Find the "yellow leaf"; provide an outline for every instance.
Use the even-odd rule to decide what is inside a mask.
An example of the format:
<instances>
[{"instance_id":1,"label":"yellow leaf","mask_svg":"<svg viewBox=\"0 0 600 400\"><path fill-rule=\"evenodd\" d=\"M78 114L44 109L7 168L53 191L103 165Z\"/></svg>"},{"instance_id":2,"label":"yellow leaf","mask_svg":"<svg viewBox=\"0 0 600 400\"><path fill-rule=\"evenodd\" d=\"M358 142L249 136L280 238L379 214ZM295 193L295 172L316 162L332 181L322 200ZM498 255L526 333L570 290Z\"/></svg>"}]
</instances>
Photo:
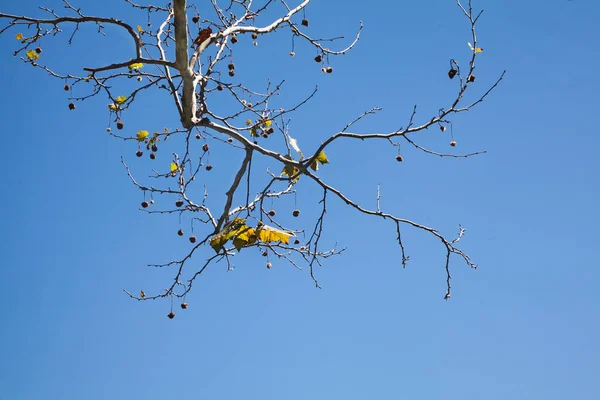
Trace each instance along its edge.
<instances>
[{"instance_id":1,"label":"yellow leaf","mask_svg":"<svg viewBox=\"0 0 600 400\"><path fill-rule=\"evenodd\" d=\"M30 50L26 52L26 55L31 61L39 59L39 54L34 50Z\"/></svg>"},{"instance_id":2,"label":"yellow leaf","mask_svg":"<svg viewBox=\"0 0 600 400\"><path fill-rule=\"evenodd\" d=\"M250 135L253 137L257 137L260 135L257 132L256 127L253 126L250 130Z\"/></svg>"},{"instance_id":3,"label":"yellow leaf","mask_svg":"<svg viewBox=\"0 0 600 400\"><path fill-rule=\"evenodd\" d=\"M319 167L319 163L324 164L329 164L329 159L328 161L327 157L323 151L321 151L314 160L309 167L315 171L317 171Z\"/></svg>"},{"instance_id":4,"label":"yellow leaf","mask_svg":"<svg viewBox=\"0 0 600 400\"><path fill-rule=\"evenodd\" d=\"M108 107L110 111L115 111L119 108L118 107L116 104L112 103L113 104L108 104Z\"/></svg>"},{"instance_id":5,"label":"yellow leaf","mask_svg":"<svg viewBox=\"0 0 600 400\"><path fill-rule=\"evenodd\" d=\"M468 41L468 45L470 49L476 53L482 53L483 51L483 49L478 47L476 48L474 48L472 44L469 42Z\"/></svg>"},{"instance_id":6,"label":"yellow leaf","mask_svg":"<svg viewBox=\"0 0 600 400\"><path fill-rule=\"evenodd\" d=\"M138 141L141 142L145 140L149 134L149 132L145 130L141 130L137 132L136 135Z\"/></svg>"},{"instance_id":7,"label":"yellow leaf","mask_svg":"<svg viewBox=\"0 0 600 400\"><path fill-rule=\"evenodd\" d=\"M299 169L292 165L287 164L289 165L285 165L281 173L281 174L286 176L289 178L293 177L292 176L296 175L292 180L296 183L299 179L299 174L298 176Z\"/></svg>"},{"instance_id":8,"label":"yellow leaf","mask_svg":"<svg viewBox=\"0 0 600 400\"><path fill-rule=\"evenodd\" d=\"M143 63L133 63L128 66L128 68L131 70L138 70L142 68L143 67Z\"/></svg>"},{"instance_id":9,"label":"yellow leaf","mask_svg":"<svg viewBox=\"0 0 600 400\"><path fill-rule=\"evenodd\" d=\"M222 230L213 237L210 242L211 247L218 253L227 242L230 239L234 238L234 245L238 251L243 247L248 244L254 243L256 236L253 229L249 227L245 224L245 219L239 218L235 218L235 219L226 223Z\"/></svg>"},{"instance_id":10,"label":"yellow leaf","mask_svg":"<svg viewBox=\"0 0 600 400\"><path fill-rule=\"evenodd\" d=\"M171 162L170 165L170 172L174 172L177 171L178 167L178 166L175 162Z\"/></svg>"},{"instance_id":11,"label":"yellow leaf","mask_svg":"<svg viewBox=\"0 0 600 400\"><path fill-rule=\"evenodd\" d=\"M21 41L23 39L23 35L22 33L18 33L15 37L16 40Z\"/></svg>"},{"instance_id":12,"label":"yellow leaf","mask_svg":"<svg viewBox=\"0 0 600 400\"><path fill-rule=\"evenodd\" d=\"M234 239L233 242L234 247L239 251L244 247L252 244L256 242L257 237L256 233L254 229L245 225L237 231L237 234Z\"/></svg>"},{"instance_id":13,"label":"yellow leaf","mask_svg":"<svg viewBox=\"0 0 600 400\"><path fill-rule=\"evenodd\" d=\"M246 125L248 126L252 124L252 120L251 119L247 119L249 120L246 120Z\"/></svg>"},{"instance_id":14,"label":"yellow leaf","mask_svg":"<svg viewBox=\"0 0 600 400\"><path fill-rule=\"evenodd\" d=\"M143 29L139 24L137 27L138 32L142 32L143 30Z\"/></svg>"},{"instance_id":15,"label":"yellow leaf","mask_svg":"<svg viewBox=\"0 0 600 400\"><path fill-rule=\"evenodd\" d=\"M269 128L267 127L271 127L272 123L273 122L269 119L268 119L263 122L263 126Z\"/></svg>"},{"instance_id":16,"label":"yellow leaf","mask_svg":"<svg viewBox=\"0 0 600 400\"><path fill-rule=\"evenodd\" d=\"M144 291L141 291L140 294L140 298L144 298L146 295Z\"/></svg>"},{"instance_id":17,"label":"yellow leaf","mask_svg":"<svg viewBox=\"0 0 600 400\"><path fill-rule=\"evenodd\" d=\"M255 229L258 235L258 239L264 243L277 242L288 244L290 239L293 235L292 233L280 230L276 228L265 225L260 225Z\"/></svg>"},{"instance_id":18,"label":"yellow leaf","mask_svg":"<svg viewBox=\"0 0 600 400\"><path fill-rule=\"evenodd\" d=\"M115 100L115 103L119 105L123 104L127 100L127 96L123 95L122 96L118 96Z\"/></svg>"}]
</instances>

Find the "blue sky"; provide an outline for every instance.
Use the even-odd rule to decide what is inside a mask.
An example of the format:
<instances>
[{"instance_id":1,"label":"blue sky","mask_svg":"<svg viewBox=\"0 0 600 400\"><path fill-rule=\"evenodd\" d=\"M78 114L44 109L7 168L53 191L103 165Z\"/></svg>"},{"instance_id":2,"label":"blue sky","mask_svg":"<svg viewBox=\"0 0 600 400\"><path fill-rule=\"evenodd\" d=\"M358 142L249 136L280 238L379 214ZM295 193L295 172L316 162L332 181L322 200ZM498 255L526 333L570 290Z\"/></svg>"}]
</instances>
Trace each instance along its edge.
<instances>
[{"instance_id":1,"label":"blue sky","mask_svg":"<svg viewBox=\"0 0 600 400\"><path fill-rule=\"evenodd\" d=\"M5 101L0 113L4 125L0 159L3 170L0 291L3 318L0 327L0 399L104 399L185 397L219 399L534 399L598 399L597 364L600 355L597 283L600 279L595 233L600 220L596 123L600 3L592 0L474 1L474 7L486 9L478 26L479 43L485 50L478 60L476 90L485 90L505 68L509 72L485 103L453 120L457 152L488 150L487 154L467 159L439 159L402 146L403 164L395 162L396 149L380 144L345 142L327 150L331 163L320 170L320 176L372 208L381 182L382 209L431 225L451 237L462 223L468 230L461 247L481 266L476 272L453 259L453 299L444 302L444 253L438 242L418 231L406 229L405 243L412 260L402 269L393 226L357 214L333 200L328 208L325 242L349 247L347 252L326 262L317 272L322 289L316 290L308 274L279 261L268 271L261 256L241 253L233 273L220 263L207 270L188 297L189 309L168 320L169 301L134 302L121 291L165 287L171 272L148 269L145 264L178 258L190 245L177 237L177 217L151 217L137 210L143 196L129 182L119 161L122 155L144 175L153 164L135 158L135 147L106 135L106 99L88 100L70 112L62 83L12 57L15 30L0 37L3 71L0 78ZM390 130L405 125L414 104L420 106L416 121L426 121L453 98L456 83L446 78L448 59L468 60L469 26L452 0L409 2L315 2L306 12L315 36L352 35L360 19L366 26L354 51L333 60L334 74L321 74L307 46L297 46L295 58L289 57L290 35L286 32L239 51L236 62L239 78L258 85L287 78L280 106L289 106L319 85L318 96L293 117L291 129L304 147L311 148L365 110L378 105L384 110L356 127L361 132ZM87 39L85 28L68 49L65 34L43 44L45 61L63 72L72 65L123 57L132 50L123 36ZM175 127L178 119L166 97L150 94L125 121L129 130ZM88 14L116 15L136 25L146 18L113 0L95 4L79 4ZM297 200L304 217L317 212L315 187L301 181ZM449 135L431 129L414 138L436 150L449 151ZM33 14L38 0L0 5L1 12ZM214 156L212 182L231 177L227 161ZM291 204L281 203L279 213L289 212ZM169 162L166 149L156 162ZM194 261L200 265L208 248ZM214 202L225 191L214 190ZM59 1L46 2L59 11Z\"/></svg>"}]
</instances>

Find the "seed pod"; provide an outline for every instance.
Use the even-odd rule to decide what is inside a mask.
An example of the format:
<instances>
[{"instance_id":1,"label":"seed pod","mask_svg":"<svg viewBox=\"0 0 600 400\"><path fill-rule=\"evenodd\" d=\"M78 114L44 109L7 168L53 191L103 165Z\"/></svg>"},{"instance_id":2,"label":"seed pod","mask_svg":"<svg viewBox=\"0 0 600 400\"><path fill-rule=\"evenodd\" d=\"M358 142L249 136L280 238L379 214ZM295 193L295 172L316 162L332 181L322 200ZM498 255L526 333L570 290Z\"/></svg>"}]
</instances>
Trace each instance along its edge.
<instances>
[{"instance_id":1,"label":"seed pod","mask_svg":"<svg viewBox=\"0 0 600 400\"><path fill-rule=\"evenodd\" d=\"M318 54L320 55L318 55L314 58L315 62L321 62L322 60L322 55Z\"/></svg>"},{"instance_id":2,"label":"seed pod","mask_svg":"<svg viewBox=\"0 0 600 400\"><path fill-rule=\"evenodd\" d=\"M304 19L301 21L301 25L307 27L309 26L309 22L308 19Z\"/></svg>"},{"instance_id":3,"label":"seed pod","mask_svg":"<svg viewBox=\"0 0 600 400\"><path fill-rule=\"evenodd\" d=\"M458 69L452 68L451 68L448 73L449 78L452 79L454 78L458 71L456 70Z\"/></svg>"}]
</instances>

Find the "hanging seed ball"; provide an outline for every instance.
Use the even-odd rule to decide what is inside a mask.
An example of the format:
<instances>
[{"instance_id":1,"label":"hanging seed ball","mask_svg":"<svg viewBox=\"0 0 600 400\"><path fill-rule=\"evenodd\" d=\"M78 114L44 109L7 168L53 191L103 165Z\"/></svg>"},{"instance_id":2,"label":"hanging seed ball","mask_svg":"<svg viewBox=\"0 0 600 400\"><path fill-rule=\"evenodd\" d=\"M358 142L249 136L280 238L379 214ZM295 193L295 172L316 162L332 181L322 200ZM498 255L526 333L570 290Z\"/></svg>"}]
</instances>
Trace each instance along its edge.
<instances>
[{"instance_id":1,"label":"hanging seed ball","mask_svg":"<svg viewBox=\"0 0 600 400\"><path fill-rule=\"evenodd\" d=\"M274 128L270 127L271 128L267 129L267 134L271 135L270 134L274 133Z\"/></svg>"},{"instance_id":2,"label":"hanging seed ball","mask_svg":"<svg viewBox=\"0 0 600 400\"><path fill-rule=\"evenodd\" d=\"M76 107L74 103L69 103L68 107L70 110L74 110Z\"/></svg>"},{"instance_id":3,"label":"hanging seed ball","mask_svg":"<svg viewBox=\"0 0 600 400\"><path fill-rule=\"evenodd\" d=\"M167 315L169 319L173 319L175 317L175 313L171 312Z\"/></svg>"},{"instance_id":4,"label":"hanging seed ball","mask_svg":"<svg viewBox=\"0 0 600 400\"><path fill-rule=\"evenodd\" d=\"M183 236L184 235L184 231L181 229L179 229L177 233L179 236Z\"/></svg>"},{"instance_id":5,"label":"hanging seed ball","mask_svg":"<svg viewBox=\"0 0 600 400\"><path fill-rule=\"evenodd\" d=\"M137 158L138 157L141 157L143 154L144 153L140 150L139 149L136 153Z\"/></svg>"},{"instance_id":6,"label":"hanging seed ball","mask_svg":"<svg viewBox=\"0 0 600 400\"><path fill-rule=\"evenodd\" d=\"M276 214L275 210L272 209L268 211L268 215L272 217L274 217Z\"/></svg>"},{"instance_id":7,"label":"hanging seed ball","mask_svg":"<svg viewBox=\"0 0 600 400\"><path fill-rule=\"evenodd\" d=\"M232 143L233 141L233 140L231 137L227 139L227 142Z\"/></svg>"},{"instance_id":8,"label":"hanging seed ball","mask_svg":"<svg viewBox=\"0 0 600 400\"><path fill-rule=\"evenodd\" d=\"M228 64L228 69L230 70L234 70L235 68L235 64L232 62Z\"/></svg>"},{"instance_id":9,"label":"hanging seed ball","mask_svg":"<svg viewBox=\"0 0 600 400\"><path fill-rule=\"evenodd\" d=\"M179 207L183 206L184 202L180 199L178 199L175 204L176 204L177 207Z\"/></svg>"},{"instance_id":10,"label":"hanging seed ball","mask_svg":"<svg viewBox=\"0 0 600 400\"><path fill-rule=\"evenodd\" d=\"M306 249L306 247L304 246L302 246L298 249L301 251L305 251Z\"/></svg>"},{"instance_id":11,"label":"hanging seed ball","mask_svg":"<svg viewBox=\"0 0 600 400\"><path fill-rule=\"evenodd\" d=\"M138 76L137 79L140 83L143 79L141 76Z\"/></svg>"},{"instance_id":12,"label":"hanging seed ball","mask_svg":"<svg viewBox=\"0 0 600 400\"><path fill-rule=\"evenodd\" d=\"M231 38L231 43L234 44L238 42L238 40L236 36L234 34Z\"/></svg>"},{"instance_id":13,"label":"hanging seed ball","mask_svg":"<svg viewBox=\"0 0 600 400\"><path fill-rule=\"evenodd\" d=\"M213 170L211 169L213 168L212 165L207 165L206 168L207 171Z\"/></svg>"},{"instance_id":14,"label":"hanging seed ball","mask_svg":"<svg viewBox=\"0 0 600 400\"><path fill-rule=\"evenodd\" d=\"M151 153L149 157L151 157L149 158L153 160L157 158L156 157L155 153Z\"/></svg>"},{"instance_id":15,"label":"hanging seed ball","mask_svg":"<svg viewBox=\"0 0 600 400\"><path fill-rule=\"evenodd\" d=\"M193 23L198 23L199 19L199 17L200 16L196 15L192 18Z\"/></svg>"},{"instance_id":16,"label":"hanging seed ball","mask_svg":"<svg viewBox=\"0 0 600 400\"><path fill-rule=\"evenodd\" d=\"M301 25L307 27L309 26L309 22L308 19L304 19L301 21Z\"/></svg>"},{"instance_id":17,"label":"hanging seed ball","mask_svg":"<svg viewBox=\"0 0 600 400\"><path fill-rule=\"evenodd\" d=\"M271 269L272 265L270 262L266 262L268 263L266 265L267 269Z\"/></svg>"},{"instance_id":18,"label":"hanging seed ball","mask_svg":"<svg viewBox=\"0 0 600 400\"><path fill-rule=\"evenodd\" d=\"M448 73L449 78L452 79L454 78L457 73L457 69L451 68Z\"/></svg>"},{"instance_id":19,"label":"hanging seed ball","mask_svg":"<svg viewBox=\"0 0 600 400\"><path fill-rule=\"evenodd\" d=\"M209 145L206 143L205 143L202 148L204 152L207 152L209 149Z\"/></svg>"},{"instance_id":20,"label":"hanging seed ball","mask_svg":"<svg viewBox=\"0 0 600 400\"><path fill-rule=\"evenodd\" d=\"M296 209L294 209L292 214L294 217L298 217L300 214L300 210Z\"/></svg>"},{"instance_id":21,"label":"hanging seed ball","mask_svg":"<svg viewBox=\"0 0 600 400\"><path fill-rule=\"evenodd\" d=\"M447 128L445 127L447 126L442 125L441 124L440 129L443 133Z\"/></svg>"},{"instance_id":22,"label":"hanging seed ball","mask_svg":"<svg viewBox=\"0 0 600 400\"><path fill-rule=\"evenodd\" d=\"M64 85L64 90L66 91L70 90L70 86L67 84Z\"/></svg>"},{"instance_id":23,"label":"hanging seed ball","mask_svg":"<svg viewBox=\"0 0 600 400\"><path fill-rule=\"evenodd\" d=\"M296 245L300 243L300 240L299 239L295 239L294 242L295 246Z\"/></svg>"},{"instance_id":24,"label":"hanging seed ball","mask_svg":"<svg viewBox=\"0 0 600 400\"><path fill-rule=\"evenodd\" d=\"M323 73L326 72L326 68L324 67L322 67L321 70Z\"/></svg>"},{"instance_id":25,"label":"hanging seed ball","mask_svg":"<svg viewBox=\"0 0 600 400\"><path fill-rule=\"evenodd\" d=\"M158 148L157 145L153 144L151 148L151 149L153 152L157 152Z\"/></svg>"},{"instance_id":26,"label":"hanging seed ball","mask_svg":"<svg viewBox=\"0 0 600 400\"><path fill-rule=\"evenodd\" d=\"M201 135L199 134L197 134L196 133L195 138L199 140L200 138L201 140Z\"/></svg>"},{"instance_id":27,"label":"hanging seed ball","mask_svg":"<svg viewBox=\"0 0 600 400\"><path fill-rule=\"evenodd\" d=\"M252 39L256 40L258 38L258 34L256 33L252 33Z\"/></svg>"},{"instance_id":28,"label":"hanging seed ball","mask_svg":"<svg viewBox=\"0 0 600 400\"><path fill-rule=\"evenodd\" d=\"M180 305L182 309L187 309L188 307L188 303L186 302L182 302L184 303L180 303L182 304Z\"/></svg>"},{"instance_id":29,"label":"hanging seed ball","mask_svg":"<svg viewBox=\"0 0 600 400\"><path fill-rule=\"evenodd\" d=\"M318 55L314 58L315 62L321 62L322 60L322 55L318 54L320 55Z\"/></svg>"},{"instance_id":30,"label":"hanging seed ball","mask_svg":"<svg viewBox=\"0 0 600 400\"><path fill-rule=\"evenodd\" d=\"M293 51L292 51L288 54L292 57L296 56L295 55L295 52Z\"/></svg>"},{"instance_id":31,"label":"hanging seed ball","mask_svg":"<svg viewBox=\"0 0 600 400\"><path fill-rule=\"evenodd\" d=\"M196 241L196 237L194 236L190 236L189 239L190 243L195 243Z\"/></svg>"},{"instance_id":32,"label":"hanging seed ball","mask_svg":"<svg viewBox=\"0 0 600 400\"><path fill-rule=\"evenodd\" d=\"M147 201L143 201L141 204L142 209L143 208L147 208L149 205Z\"/></svg>"},{"instance_id":33,"label":"hanging seed ball","mask_svg":"<svg viewBox=\"0 0 600 400\"><path fill-rule=\"evenodd\" d=\"M468 81L470 82L474 82L476 77L473 75L469 75L467 78Z\"/></svg>"},{"instance_id":34,"label":"hanging seed ball","mask_svg":"<svg viewBox=\"0 0 600 400\"><path fill-rule=\"evenodd\" d=\"M403 161L403 157L399 155L397 157L396 155L396 159L398 162L402 162Z\"/></svg>"},{"instance_id":35,"label":"hanging seed ball","mask_svg":"<svg viewBox=\"0 0 600 400\"><path fill-rule=\"evenodd\" d=\"M228 74L229 74L230 77L233 77L235 75L235 71L233 70L229 70Z\"/></svg>"},{"instance_id":36,"label":"hanging seed ball","mask_svg":"<svg viewBox=\"0 0 600 400\"><path fill-rule=\"evenodd\" d=\"M333 68L330 66L326 68L326 72L328 73L332 73L333 72Z\"/></svg>"},{"instance_id":37,"label":"hanging seed ball","mask_svg":"<svg viewBox=\"0 0 600 400\"><path fill-rule=\"evenodd\" d=\"M41 54L42 52L42 51L41 47L37 47L36 46L35 51L37 54Z\"/></svg>"},{"instance_id":38,"label":"hanging seed ball","mask_svg":"<svg viewBox=\"0 0 600 400\"><path fill-rule=\"evenodd\" d=\"M268 251L265 250L262 254L263 257L267 257L268 255Z\"/></svg>"},{"instance_id":39,"label":"hanging seed ball","mask_svg":"<svg viewBox=\"0 0 600 400\"><path fill-rule=\"evenodd\" d=\"M150 204L154 204L155 202L152 198L150 201Z\"/></svg>"},{"instance_id":40,"label":"hanging seed ball","mask_svg":"<svg viewBox=\"0 0 600 400\"><path fill-rule=\"evenodd\" d=\"M264 138L268 138L270 136L266 133L263 133L260 135Z\"/></svg>"},{"instance_id":41,"label":"hanging seed ball","mask_svg":"<svg viewBox=\"0 0 600 400\"><path fill-rule=\"evenodd\" d=\"M247 108L252 108L252 103L247 103L246 107L247 105Z\"/></svg>"},{"instance_id":42,"label":"hanging seed ball","mask_svg":"<svg viewBox=\"0 0 600 400\"><path fill-rule=\"evenodd\" d=\"M455 142L457 141L451 141L450 144L450 146L455 147L457 143Z\"/></svg>"},{"instance_id":43,"label":"hanging seed ball","mask_svg":"<svg viewBox=\"0 0 600 400\"><path fill-rule=\"evenodd\" d=\"M117 127L117 129L122 130L124 126L124 123L122 121L118 121L116 125Z\"/></svg>"},{"instance_id":44,"label":"hanging seed ball","mask_svg":"<svg viewBox=\"0 0 600 400\"><path fill-rule=\"evenodd\" d=\"M223 90L223 86L220 84L217 85L217 90L220 91L222 91Z\"/></svg>"}]
</instances>

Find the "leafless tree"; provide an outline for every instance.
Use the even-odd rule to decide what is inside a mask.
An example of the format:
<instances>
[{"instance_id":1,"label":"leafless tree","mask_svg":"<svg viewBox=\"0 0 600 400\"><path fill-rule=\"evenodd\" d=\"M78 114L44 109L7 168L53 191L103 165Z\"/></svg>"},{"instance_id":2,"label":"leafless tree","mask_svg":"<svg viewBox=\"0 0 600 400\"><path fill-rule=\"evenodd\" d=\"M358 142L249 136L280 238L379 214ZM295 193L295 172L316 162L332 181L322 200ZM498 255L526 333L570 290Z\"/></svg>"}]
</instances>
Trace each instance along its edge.
<instances>
[{"instance_id":1,"label":"leafless tree","mask_svg":"<svg viewBox=\"0 0 600 400\"><path fill-rule=\"evenodd\" d=\"M492 86L482 90L476 101L465 103L464 95L474 85L476 60L480 52L475 27L482 13L473 11L471 0L465 5L456 0L456 7L470 27L470 57L462 69L456 60L450 60L448 77L456 82L457 91L436 115L420 118L415 107L404 127L383 133L355 133L352 128L358 122L377 113L380 108L373 108L359 115L340 131L323 138L320 146L309 153L303 153L298 138L291 134L289 115L314 97L316 90L292 107L285 109L272 106L285 85L271 83L265 76L266 88L260 91L236 82L233 56L239 46L255 44L263 35L290 34L293 42L304 41L316 49L315 61L321 64L323 73L334 72L329 59L350 51L359 41L363 23L349 41L342 37L317 39L307 33L308 21L304 16L310 0L291 5L285 0L222 0L201 0L197 6L184 0L174 0L165 6L136 4L133 0L122 0L148 17L145 27L130 24L113 17L89 16L66 0L62 0L63 12L40 6L41 16L32 17L0 13L0 34L14 33L18 44L13 54L33 66L64 82L73 110L80 101L96 96L106 96L109 100L107 112L111 117L107 132L116 138L137 143L139 157L146 151L152 159L162 142L174 136L184 137L183 146L175 153L168 169L153 170L146 184L137 179L123 158L123 166L133 185L145 194L141 209L149 214L166 213L189 217L203 228L202 236L187 238L194 244L186 255L154 267L173 268L173 280L163 292L152 294L125 292L134 299L183 298L192 289L195 279L212 263L222 260L230 267L232 257L243 249L254 248L268 258L287 260L293 266L300 269L307 266L316 286L315 267L325 259L343 252L344 248L323 248L320 244L329 198L336 198L357 212L388 221L395 229L403 267L408 263L401 228L408 225L438 239L445 257L440 261L445 270L446 300L451 294L450 259L455 255L473 269L477 266L457 245L466 231L461 226L456 237L445 236L434 228L381 210L378 189L376 209L370 209L352 200L332 183L319 177L318 167L329 162L325 153L334 142L345 140L384 141L397 148L402 140L426 153L441 157L470 157L484 152L465 154L444 154L432 151L418 144L418 133L430 128L445 130L452 127L451 116L470 110L484 100L503 78L504 71ZM45 64L41 46L47 37L67 33L70 45L83 24L95 26L101 36L110 27L124 31L136 48L131 58L106 61L104 65L85 67L82 73L60 73ZM180 118L181 127L153 133L142 130L131 136L121 134L124 115L139 97L153 89L167 93ZM311 181L321 192L318 217L304 230L290 230L278 223L278 216L266 205L283 197L295 196L298 179ZM214 143L228 146L232 156L244 154L219 209L207 206L208 189L198 190L204 174L213 167L207 160ZM186 269L190 259L202 249L207 250L200 268ZM265 171L252 169L252 161L257 157L267 158L273 167ZM225 110L214 105L213 97L228 94L230 99ZM122 82L133 77L139 82L133 89L124 94ZM172 196L171 208L164 202L154 205L153 195ZM334 49L336 43L345 41L344 45ZM198 198L192 195L199 192L204 193ZM293 46L289 55L295 55Z\"/></svg>"}]
</instances>

